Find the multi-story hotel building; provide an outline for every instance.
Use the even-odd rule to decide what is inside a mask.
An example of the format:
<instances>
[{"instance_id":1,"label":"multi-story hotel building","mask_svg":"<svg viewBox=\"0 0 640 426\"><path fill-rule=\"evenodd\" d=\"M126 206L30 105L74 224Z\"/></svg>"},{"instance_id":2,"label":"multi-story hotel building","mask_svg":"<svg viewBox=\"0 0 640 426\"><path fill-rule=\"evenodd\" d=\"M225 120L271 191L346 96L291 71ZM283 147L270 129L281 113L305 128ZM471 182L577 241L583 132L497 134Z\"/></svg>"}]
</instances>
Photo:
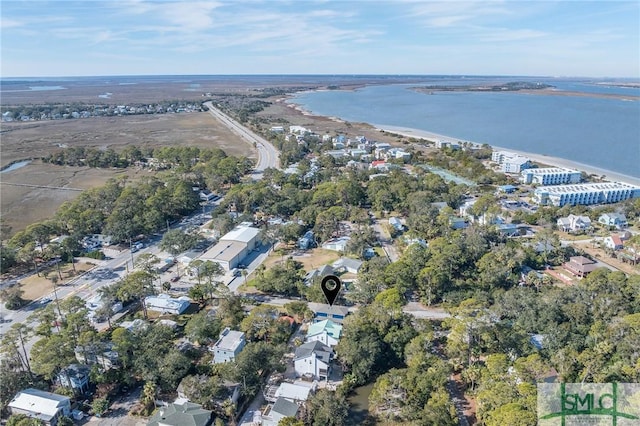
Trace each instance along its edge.
<instances>
[{"instance_id":1,"label":"multi-story hotel building","mask_svg":"<svg viewBox=\"0 0 640 426\"><path fill-rule=\"evenodd\" d=\"M585 205L615 203L632 198L640 197L640 187L620 182L609 182L605 183L591 183L572 185L545 186L534 189L533 200L539 204L544 205L550 204L561 207L567 204L572 205Z\"/></svg>"},{"instance_id":2,"label":"multi-story hotel building","mask_svg":"<svg viewBox=\"0 0 640 426\"><path fill-rule=\"evenodd\" d=\"M580 183L582 176L581 172L577 170L551 167L553 168L535 168L523 170L520 177L520 181L525 184L551 185L574 184Z\"/></svg>"},{"instance_id":3,"label":"multi-story hotel building","mask_svg":"<svg viewBox=\"0 0 640 426\"><path fill-rule=\"evenodd\" d=\"M531 162L529 158L522 156L518 154L504 151L492 151L492 161L498 163L501 167L502 172L507 173L514 173L518 174L522 172L522 171L531 167Z\"/></svg>"}]
</instances>

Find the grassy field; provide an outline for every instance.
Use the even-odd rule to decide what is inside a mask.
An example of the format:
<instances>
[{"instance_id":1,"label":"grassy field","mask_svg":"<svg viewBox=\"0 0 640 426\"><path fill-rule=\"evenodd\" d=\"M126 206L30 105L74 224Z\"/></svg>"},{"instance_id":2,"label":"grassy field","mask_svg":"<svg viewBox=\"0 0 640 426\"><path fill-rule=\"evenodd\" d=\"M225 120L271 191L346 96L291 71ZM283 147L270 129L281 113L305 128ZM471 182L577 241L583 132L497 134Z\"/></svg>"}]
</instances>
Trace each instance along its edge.
<instances>
[{"instance_id":1,"label":"grassy field","mask_svg":"<svg viewBox=\"0 0 640 426\"><path fill-rule=\"evenodd\" d=\"M2 138L2 167L21 159L41 157L60 149L59 145L71 146L75 145L119 149L129 145L160 147L178 144L208 148L218 147L230 155L255 157L252 146L237 137L208 113L191 113L70 120L48 121L33 123L3 123ZM5 222L15 233L32 223L51 217L61 204L78 196L81 192L72 190L43 188L43 186L66 188L86 189L102 185L111 177L126 176L132 180L150 172L133 169L94 169L86 167L75 167L57 166L34 161L29 165L1 175L1 189L0 212ZM36 187L18 186L24 184Z\"/></svg>"},{"instance_id":2,"label":"grassy field","mask_svg":"<svg viewBox=\"0 0 640 426\"><path fill-rule=\"evenodd\" d=\"M20 281L20 288L24 291L23 298L30 301L36 300L53 292L53 282L46 277L57 273L56 267L52 267L40 272L40 276L34 274ZM61 271L63 278L57 285L62 286L66 285L75 275L73 275L73 269L70 264L66 264L61 267ZM94 265L83 261L77 261L75 267L78 274L94 267Z\"/></svg>"}]
</instances>

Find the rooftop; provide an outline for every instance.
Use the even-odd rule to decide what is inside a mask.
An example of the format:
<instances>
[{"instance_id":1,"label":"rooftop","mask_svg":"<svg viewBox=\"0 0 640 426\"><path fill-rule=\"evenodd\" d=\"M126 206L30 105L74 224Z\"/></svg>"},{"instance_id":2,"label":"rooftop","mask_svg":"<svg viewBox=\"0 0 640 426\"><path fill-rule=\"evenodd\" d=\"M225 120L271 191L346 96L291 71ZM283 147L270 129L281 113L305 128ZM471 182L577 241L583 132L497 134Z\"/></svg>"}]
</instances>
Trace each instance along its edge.
<instances>
[{"instance_id":1,"label":"rooftop","mask_svg":"<svg viewBox=\"0 0 640 426\"><path fill-rule=\"evenodd\" d=\"M27 388L17 393L13 399L8 405L9 407L40 414L38 417L44 420L49 420L56 414L59 409L66 401L70 401L69 397L32 388Z\"/></svg>"},{"instance_id":2,"label":"rooftop","mask_svg":"<svg viewBox=\"0 0 640 426\"><path fill-rule=\"evenodd\" d=\"M295 355L295 359L302 359L308 357L314 353L319 354L321 358L323 353L331 354L333 351L330 347L318 341L311 341L303 344L296 348Z\"/></svg>"},{"instance_id":3,"label":"rooftop","mask_svg":"<svg viewBox=\"0 0 640 426\"><path fill-rule=\"evenodd\" d=\"M295 417L298 410L298 405L282 397L281 397L276 400L270 412L275 412L280 414L286 417Z\"/></svg>"},{"instance_id":4,"label":"rooftop","mask_svg":"<svg viewBox=\"0 0 640 426\"><path fill-rule=\"evenodd\" d=\"M640 187L622 182L608 182L604 183L589 183L570 185L544 186L540 187L535 190L537 192L546 192L550 194L560 194L580 192L594 192L612 190L628 189L633 190L640 190Z\"/></svg>"},{"instance_id":5,"label":"rooftop","mask_svg":"<svg viewBox=\"0 0 640 426\"><path fill-rule=\"evenodd\" d=\"M225 240L221 240L218 243L202 255L201 258L203 260L221 261L228 262L232 260L246 248L246 243L237 241Z\"/></svg>"},{"instance_id":6,"label":"rooftop","mask_svg":"<svg viewBox=\"0 0 640 426\"><path fill-rule=\"evenodd\" d=\"M253 239L260 233L260 229L252 227L246 226L238 226L233 230L221 237L219 241L235 241L245 243L249 243Z\"/></svg>"},{"instance_id":7,"label":"rooftop","mask_svg":"<svg viewBox=\"0 0 640 426\"><path fill-rule=\"evenodd\" d=\"M339 340L343 326L330 320L324 320L319 322L311 324L307 332L307 336L312 336L323 333L325 331L331 336Z\"/></svg>"},{"instance_id":8,"label":"rooftop","mask_svg":"<svg viewBox=\"0 0 640 426\"><path fill-rule=\"evenodd\" d=\"M521 172L524 174L529 174L540 175L548 174L571 173L581 173L580 171L573 169L562 168L554 167L547 168L537 168L527 169Z\"/></svg>"},{"instance_id":9,"label":"rooftop","mask_svg":"<svg viewBox=\"0 0 640 426\"><path fill-rule=\"evenodd\" d=\"M291 401L306 401L309 397L310 392L311 394L312 388L310 387L297 384L285 383L280 384L280 385L275 392L275 398L285 398Z\"/></svg>"},{"instance_id":10,"label":"rooftop","mask_svg":"<svg viewBox=\"0 0 640 426\"><path fill-rule=\"evenodd\" d=\"M174 403L167 406L159 408L154 416L152 416L147 424L149 426L204 426L209 424L212 415L212 411L203 409L199 404L188 402L182 404Z\"/></svg>"},{"instance_id":11,"label":"rooftop","mask_svg":"<svg viewBox=\"0 0 640 426\"><path fill-rule=\"evenodd\" d=\"M222 332L218 341L214 344L214 348L224 350L235 351L241 344L244 339L244 334L243 332L231 330L227 327Z\"/></svg>"}]
</instances>

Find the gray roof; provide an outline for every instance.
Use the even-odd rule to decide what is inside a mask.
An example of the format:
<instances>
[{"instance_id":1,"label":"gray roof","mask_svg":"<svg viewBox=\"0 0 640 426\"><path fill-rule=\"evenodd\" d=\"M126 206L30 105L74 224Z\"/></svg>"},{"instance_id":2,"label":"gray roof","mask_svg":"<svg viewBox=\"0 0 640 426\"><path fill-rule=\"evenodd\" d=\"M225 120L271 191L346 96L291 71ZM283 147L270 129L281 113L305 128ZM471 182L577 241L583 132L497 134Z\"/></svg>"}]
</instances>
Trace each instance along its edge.
<instances>
[{"instance_id":1,"label":"gray roof","mask_svg":"<svg viewBox=\"0 0 640 426\"><path fill-rule=\"evenodd\" d=\"M271 411L281 414L286 417L294 417L297 413L298 409L298 405L280 396L275 402Z\"/></svg>"},{"instance_id":2,"label":"gray roof","mask_svg":"<svg viewBox=\"0 0 640 426\"><path fill-rule=\"evenodd\" d=\"M331 348L319 341L315 340L310 342L305 343L298 347L295 352L295 359L301 359L305 358L309 356L313 353L318 353L322 358L323 353L329 354L333 352Z\"/></svg>"},{"instance_id":3,"label":"gray roof","mask_svg":"<svg viewBox=\"0 0 640 426\"><path fill-rule=\"evenodd\" d=\"M189 402L182 404L170 404L169 406L159 408L146 425L151 426L168 425L173 426L207 426L211 424L212 416L212 411L203 409L201 405Z\"/></svg>"}]
</instances>

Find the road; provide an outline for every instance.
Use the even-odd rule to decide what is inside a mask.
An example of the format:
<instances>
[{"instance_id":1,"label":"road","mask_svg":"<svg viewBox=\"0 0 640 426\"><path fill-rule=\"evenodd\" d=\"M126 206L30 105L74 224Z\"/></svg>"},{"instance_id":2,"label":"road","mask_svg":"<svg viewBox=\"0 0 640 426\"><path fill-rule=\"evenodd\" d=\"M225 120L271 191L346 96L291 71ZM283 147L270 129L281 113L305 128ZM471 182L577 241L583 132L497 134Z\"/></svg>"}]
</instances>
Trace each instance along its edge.
<instances>
[{"instance_id":1,"label":"road","mask_svg":"<svg viewBox=\"0 0 640 426\"><path fill-rule=\"evenodd\" d=\"M254 180L260 180L264 172L267 168L279 168L279 154L276 148L268 141L236 121L218 109L210 101L204 103L210 114L228 127L233 132L256 148L258 153L258 161L252 176Z\"/></svg>"},{"instance_id":2,"label":"road","mask_svg":"<svg viewBox=\"0 0 640 426\"><path fill-rule=\"evenodd\" d=\"M380 244L388 259L391 263L398 261L400 256L397 251L393 244L393 240L386 237L387 233L383 228L381 223L382 219L376 219L373 224L372 227Z\"/></svg>"}]
</instances>

